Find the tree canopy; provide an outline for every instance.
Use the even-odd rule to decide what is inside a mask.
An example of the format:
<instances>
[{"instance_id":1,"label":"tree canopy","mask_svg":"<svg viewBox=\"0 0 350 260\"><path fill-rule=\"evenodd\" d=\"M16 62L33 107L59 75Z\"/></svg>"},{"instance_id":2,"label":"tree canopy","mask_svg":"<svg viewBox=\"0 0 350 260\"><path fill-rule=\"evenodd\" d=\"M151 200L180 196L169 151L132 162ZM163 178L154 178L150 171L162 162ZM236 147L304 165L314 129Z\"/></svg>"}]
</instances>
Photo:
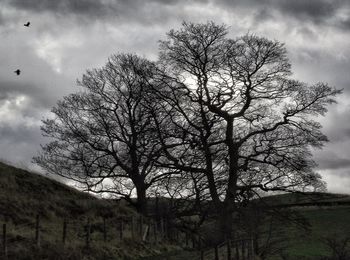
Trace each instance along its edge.
<instances>
[{"instance_id":1,"label":"tree canopy","mask_svg":"<svg viewBox=\"0 0 350 260\"><path fill-rule=\"evenodd\" d=\"M121 196L133 203L131 197L137 195L136 207L142 212L146 202L146 191L148 187L158 180L162 178L162 174L155 170L154 163L160 155L161 146L154 132L151 115L146 110L152 100L146 97L150 90L156 69L153 63L134 55L121 54L112 56L103 68L87 71L78 83L83 91L67 96L52 109L54 119L47 119L43 121L42 131L47 136L54 140L43 146L43 152L33 160L50 172L73 180L83 184L88 191Z\"/></svg>"},{"instance_id":2,"label":"tree canopy","mask_svg":"<svg viewBox=\"0 0 350 260\"><path fill-rule=\"evenodd\" d=\"M324 187L320 175L314 172L315 163L312 159L311 147L320 148L327 140L315 118L327 112L327 106L335 102L334 96L342 92L321 82L309 85L292 78L291 66L284 43L249 34L234 39L228 38L227 26L209 22L204 24L184 23L179 30L171 30L160 44L159 60L154 63L133 55L120 54L112 56L105 67L87 72L79 83L85 91L65 97L52 111L56 118L44 120L43 132L55 140L42 147L43 151L34 161L51 172L86 183L88 189L98 192L109 192L129 198L135 188L140 209L146 202L147 190L152 189L167 192L179 197L188 197L200 202L208 199L213 202L218 213L227 218L235 209L235 203L260 191L290 191Z\"/></svg>"}]
</instances>

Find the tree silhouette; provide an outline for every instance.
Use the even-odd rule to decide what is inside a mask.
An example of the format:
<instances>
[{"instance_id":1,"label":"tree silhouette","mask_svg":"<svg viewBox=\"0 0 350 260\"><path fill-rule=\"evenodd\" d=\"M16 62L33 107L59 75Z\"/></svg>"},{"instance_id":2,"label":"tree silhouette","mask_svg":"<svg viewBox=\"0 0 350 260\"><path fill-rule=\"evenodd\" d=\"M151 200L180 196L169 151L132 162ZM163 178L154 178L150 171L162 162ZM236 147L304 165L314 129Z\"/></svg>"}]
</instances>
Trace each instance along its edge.
<instances>
[{"instance_id":1,"label":"tree silhouette","mask_svg":"<svg viewBox=\"0 0 350 260\"><path fill-rule=\"evenodd\" d=\"M133 55L113 55L105 67L86 72L79 84L84 91L65 97L52 111L56 118L45 120L42 131L54 140L43 147L43 152L33 160L52 173L67 177L86 185L87 189L99 193L108 193L123 196L133 203L131 196L137 195L137 208L145 213L147 190L152 189L156 192L165 192L176 198L190 198L197 211L203 211L203 203L212 203L223 231L229 237L232 224L232 214L237 210L236 203L247 201L259 192L307 190L311 188L323 189L324 185L319 175L313 171L315 164L311 157L310 147L320 148L327 140L315 118L326 113L328 105L335 102L334 97L341 92L323 83L309 85L291 78L291 67L284 44L253 35L246 35L233 39L227 37L228 31L226 26L210 22L203 24L183 23L182 29L169 31L166 40L160 42L160 53L158 63L153 63Z\"/></svg>"},{"instance_id":2,"label":"tree silhouette","mask_svg":"<svg viewBox=\"0 0 350 260\"><path fill-rule=\"evenodd\" d=\"M103 68L87 71L79 83L82 91L65 97L52 110L55 119L47 119L43 121L42 132L54 140L42 147L44 151L33 160L51 173L60 175L83 184L88 191L113 195L122 196L135 205L140 212L145 213L146 209L146 192L150 185L162 179L165 174L156 169L154 163L160 155L160 145L152 123L152 117L147 109L153 101L148 97L156 69L153 63L133 55L122 54L112 56ZM131 197L136 195L138 202L134 203Z\"/></svg>"},{"instance_id":3,"label":"tree silhouette","mask_svg":"<svg viewBox=\"0 0 350 260\"><path fill-rule=\"evenodd\" d=\"M167 39L160 44L160 64L167 73L166 85L170 87L166 94L159 93L159 97L169 104L173 112L173 120L179 132L183 133L184 141L181 146L171 149L165 149L168 157L175 167L191 174L206 175L207 189L217 210L221 216L220 221L224 231L230 230L232 222L231 213L235 211L235 204L240 196L261 191L291 191L321 184L319 175L312 170L315 165L311 157L310 147L320 148L328 140L321 130L321 125L315 120L316 116L325 114L327 105L335 102L333 97L342 92L322 83L317 83L311 86L291 78L291 66L287 57L287 52L283 44L253 35L246 35L233 39L227 38L227 29L225 25L218 25L211 22L204 24L183 23L182 29L169 31ZM185 159L180 161L177 155L179 150L186 151Z\"/></svg>"}]
</instances>

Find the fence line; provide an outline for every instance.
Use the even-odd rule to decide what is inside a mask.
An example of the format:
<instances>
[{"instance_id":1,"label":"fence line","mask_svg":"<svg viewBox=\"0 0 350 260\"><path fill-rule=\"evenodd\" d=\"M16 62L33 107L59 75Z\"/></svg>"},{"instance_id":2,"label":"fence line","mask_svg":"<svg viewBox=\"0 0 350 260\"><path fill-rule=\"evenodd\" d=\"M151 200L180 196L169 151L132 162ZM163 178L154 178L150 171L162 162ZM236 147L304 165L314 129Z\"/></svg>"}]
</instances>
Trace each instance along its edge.
<instances>
[{"instance_id":1,"label":"fence line","mask_svg":"<svg viewBox=\"0 0 350 260\"><path fill-rule=\"evenodd\" d=\"M186 230L179 229L169 218L159 217L158 218L132 217L103 218L94 221L88 217L83 220L72 220L65 218L55 223L46 222L37 215L34 223L16 224L3 223L1 242L0 258L8 256L15 253L16 244L26 242L31 243L39 247L44 242L53 240L60 243L64 247L70 242L77 242L81 245L89 248L97 241L102 241L105 243L112 243L121 242L127 238L135 240L152 242L156 244L165 240L175 242L186 248L190 248L190 242L192 239L192 248L198 251L201 260L213 255L215 260L225 260L220 256L226 245L226 259L232 260L233 255L235 260L252 260L254 256L253 241L251 238L228 240L211 248L205 248L203 239L198 235L192 234Z\"/></svg>"},{"instance_id":2,"label":"fence line","mask_svg":"<svg viewBox=\"0 0 350 260\"><path fill-rule=\"evenodd\" d=\"M1 242L0 257L12 254L10 249L17 246L15 245L26 241L40 247L43 242L48 241L59 241L64 246L70 241L77 241L88 248L96 241L101 241L111 243L116 241L120 242L129 237L134 240L145 241L156 243L166 240L179 241L183 241L186 235L184 231L180 236L175 226L171 226L170 220L160 216L156 219L139 216L138 218L121 216L122 217L95 219L94 221L88 217L84 220L72 220L65 218L57 222L51 223L37 215L35 221L22 224L3 223Z\"/></svg>"},{"instance_id":3,"label":"fence line","mask_svg":"<svg viewBox=\"0 0 350 260\"><path fill-rule=\"evenodd\" d=\"M211 248L205 248L199 247L199 259L202 260L213 255L210 259L219 260L231 260L234 254L234 260L254 260L254 253L253 246L254 242L252 238L244 238L242 239L233 239L227 240ZM220 249L223 249L226 245L226 254L224 258L220 257Z\"/></svg>"}]
</instances>

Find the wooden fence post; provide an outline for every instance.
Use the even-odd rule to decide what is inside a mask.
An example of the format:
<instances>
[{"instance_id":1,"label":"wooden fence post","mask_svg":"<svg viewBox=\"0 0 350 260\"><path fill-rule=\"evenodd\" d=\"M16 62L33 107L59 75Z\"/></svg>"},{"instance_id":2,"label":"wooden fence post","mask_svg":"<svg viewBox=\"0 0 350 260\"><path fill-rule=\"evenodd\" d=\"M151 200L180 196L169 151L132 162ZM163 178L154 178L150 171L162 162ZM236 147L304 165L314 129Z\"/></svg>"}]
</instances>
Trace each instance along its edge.
<instances>
[{"instance_id":1,"label":"wooden fence post","mask_svg":"<svg viewBox=\"0 0 350 260\"><path fill-rule=\"evenodd\" d=\"M163 239L165 236L165 232L164 221L162 217L160 220L161 235Z\"/></svg>"},{"instance_id":2,"label":"wooden fence post","mask_svg":"<svg viewBox=\"0 0 350 260\"><path fill-rule=\"evenodd\" d=\"M148 228L147 235L148 241L151 241L151 237L152 227L152 223L151 219L148 219L147 224Z\"/></svg>"},{"instance_id":3,"label":"wooden fence post","mask_svg":"<svg viewBox=\"0 0 350 260\"><path fill-rule=\"evenodd\" d=\"M167 224L167 222L165 218L162 218L163 233L163 235L164 239L168 239L168 232L167 227L168 229Z\"/></svg>"},{"instance_id":4,"label":"wooden fence post","mask_svg":"<svg viewBox=\"0 0 350 260\"><path fill-rule=\"evenodd\" d=\"M174 232L173 228L172 223L169 218L166 218L167 234L167 236L169 240L173 240L174 238Z\"/></svg>"},{"instance_id":5,"label":"wooden fence post","mask_svg":"<svg viewBox=\"0 0 350 260\"><path fill-rule=\"evenodd\" d=\"M5 222L3 225L3 240L2 238L3 242L2 240L3 244L3 253L6 258L7 256L7 227Z\"/></svg>"},{"instance_id":6,"label":"wooden fence post","mask_svg":"<svg viewBox=\"0 0 350 260\"><path fill-rule=\"evenodd\" d=\"M259 248L257 237L257 236L256 234L253 238L253 252L254 256L259 252L258 248Z\"/></svg>"},{"instance_id":7,"label":"wooden fence post","mask_svg":"<svg viewBox=\"0 0 350 260\"><path fill-rule=\"evenodd\" d=\"M213 259L218 260L219 260L218 246L216 244L214 248L215 258Z\"/></svg>"},{"instance_id":8,"label":"wooden fence post","mask_svg":"<svg viewBox=\"0 0 350 260\"><path fill-rule=\"evenodd\" d=\"M39 246L40 246L40 216L39 213L36 217L36 224L35 233L35 237L36 245Z\"/></svg>"},{"instance_id":9,"label":"wooden fence post","mask_svg":"<svg viewBox=\"0 0 350 260\"><path fill-rule=\"evenodd\" d=\"M91 227L90 218L87 219L86 234L86 247L89 248L90 248L90 237Z\"/></svg>"},{"instance_id":10,"label":"wooden fence post","mask_svg":"<svg viewBox=\"0 0 350 260\"><path fill-rule=\"evenodd\" d=\"M159 211L159 193L156 193L155 206L155 212L156 216L155 217L156 221L159 221L159 214L160 216Z\"/></svg>"},{"instance_id":11,"label":"wooden fence post","mask_svg":"<svg viewBox=\"0 0 350 260\"><path fill-rule=\"evenodd\" d=\"M107 240L107 236L106 221L106 217L103 217L103 237L105 244Z\"/></svg>"},{"instance_id":12,"label":"wooden fence post","mask_svg":"<svg viewBox=\"0 0 350 260\"><path fill-rule=\"evenodd\" d=\"M131 221L131 232L132 238L134 241L135 237L135 220L134 216L132 216Z\"/></svg>"},{"instance_id":13,"label":"wooden fence post","mask_svg":"<svg viewBox=\"0 0 350 260\"><path fill-rule=\"evenodd\" d=\"M251 237L248 241L247 239L247 246L248 260L252 260L253 255L252 248L252 240Z\"/></svg>"},{"instance_id":14,"label":"wooden fence post","mask_svg":"<svg viewBox=\"0 0 350 260\"><path fill-rule=\"evenodd\" d=\"M241 241L242 251L241 249L242 253L241 251L242 259L242 260L246 260L246 259L245 255L246 257L245 250L245 240L243 240Z\"/></svg>"},{"instance_id":15,"label":"wooden fence post","mask_svg":"<svg viewBox=\"0 0 350 260\"><path fill-rule=\"evenodd\" d=\"M148 236L149 229L149 225L146 225L146 227L143 234L142 235L142 241L146 241L146 240Z\"/></svg>"},{"instance_id":16,"label":"wooden fence post","mask_svg":"<svg viewBox=\"0 0 350 260\"><path fill-rule=\"evenodd\" d=\"M66 242L67 230L67 223L66 219L64 219L63 223L63 227L62 242L64 246Z\"/></svg>"},{"instance_id":17,"label":"wooden fence post","mask_svg":"<svg viewBox=\"0 0 350 260\"><path fill-rule=\"evenodd\" d=\"M119 236L121 242L123 239L123 219L121 218L119 222Z\"/></svg>"},{"instance_id":18,"label":"wooden fence post","mask_svg":"<svg viewBox=\"0 0 350 260\"><path fill-rule=\"evenodd\" d=\"M143 217L142 214L139 218L139 233L140 235L138 236L142 238L143 234Z\"/></svg>"},{"instance_id":19,"label":"wooden fence post","mask_svg":"<svg viewBox=\"0 0 350 260\"><path fill-rule=\"evenodd\" d=\"M235 249L236 257L235 255L236 260L239 260L240 259L239 248L239 243L237 240L235 243Z\"/></svg>"},{"instance_id":20,"label":"wooden fence post","mask_svg":"<svg viewBox=\"0 0 350 260\"><path fill-rule=\"evenodd\" d=\"M231 251L231 240L229 239L227 239L227 260L231 260L232 257L231 254L232 256Z\"/></svg>"},{"instance_id":21,"label":"wooden fence post","mask_svg":"<svg viewBox=\"0 0 350 260\"><path fill-rule=\"evenodd\" d=\"M155 221L153 226L154 230L154 242L157 243L158 242L157 239L158 241L157 234L157 230L158 232L157 227L157 221Z\"/></svg>"},{"instance_id":22,"label":"wooden fence post","mask_svg":"<svg viewBox=\"0 0 350 260\"><path fill-rule=\"evenodd\" d=\"M203 244L199 238L200 255L200 259L203 260L204 260L204 251Z\"/></svg>"}]
</instances>

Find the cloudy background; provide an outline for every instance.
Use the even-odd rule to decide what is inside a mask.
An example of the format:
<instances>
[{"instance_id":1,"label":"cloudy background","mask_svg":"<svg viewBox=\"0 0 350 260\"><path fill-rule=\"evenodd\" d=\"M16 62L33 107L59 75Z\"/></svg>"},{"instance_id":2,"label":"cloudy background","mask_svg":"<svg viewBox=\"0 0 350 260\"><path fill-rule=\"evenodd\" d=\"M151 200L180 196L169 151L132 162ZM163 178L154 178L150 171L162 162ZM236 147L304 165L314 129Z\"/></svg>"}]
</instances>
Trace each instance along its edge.
<instances>
[{"instance_id":1,"label":"cloudy background","mask_svg":"<svg viewBox=\"0 0 350 260\"><path fill-rule=\"evenodd\" d=\"M211 20L219 24L224 23L230 27L230 36L235 37L249 32L284 42L288 50L295 78L311 83L323 81L344 91L337 104L330 107L326 117L320 119L330 140L323 150L315 152L315 159L319 165L318 170L328 184L328 191L335 192L350 193L350 25L350 1L324 0L240 0L204 1L196 0L61 0L0 0L0 159L24 167L38 170L31 162L31 158L40 150L40 144L45 142L40 132L41 119L49 116L51 107L63 96L76 91L76 81L87 69L102 66L111 54L121 52L132 52L151 59L157 59L158 40L164 38L167 31L181 27L182 21L203 22ZM17 77L13 71L19 68L23 73ZM29 28L22 26L28 21L32 22Z\"/></svg>"}]
</instances>

